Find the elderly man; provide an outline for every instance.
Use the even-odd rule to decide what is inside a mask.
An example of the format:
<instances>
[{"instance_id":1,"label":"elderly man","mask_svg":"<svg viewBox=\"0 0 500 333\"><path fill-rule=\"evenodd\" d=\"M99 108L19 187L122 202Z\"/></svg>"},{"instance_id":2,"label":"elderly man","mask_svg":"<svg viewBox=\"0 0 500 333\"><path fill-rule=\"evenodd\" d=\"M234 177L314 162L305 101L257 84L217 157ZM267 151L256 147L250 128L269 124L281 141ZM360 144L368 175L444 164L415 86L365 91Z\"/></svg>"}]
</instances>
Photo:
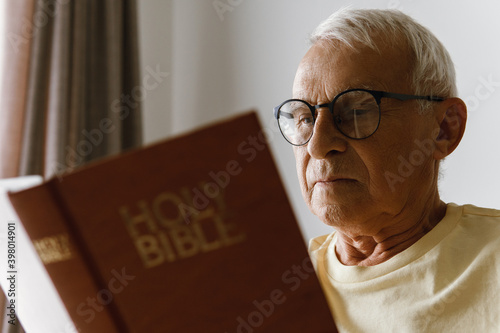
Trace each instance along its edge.
<instances>
[{"instance_id":1,"label":"elderly man","mask_svg":"<svg viewBox=\"0 0 500 333\"><path fill-rule=\"evenodd\" d=\"M461 206L441 201L437 187L440 161L454 151L464 135L466 119L466 105L457 97L454 68L448 52L432 33L401 12L394 11L345 9L333 14L312 33L312 46L300 63L293 86L293 98L275 108L275 115L284 138L294 146L297 170L303 196L310 210L335 231L331 234L313 239L310 244L310 252L339 330L346 332L500 332L500 211L467 205Z\"/></svg>"}]
</instances>

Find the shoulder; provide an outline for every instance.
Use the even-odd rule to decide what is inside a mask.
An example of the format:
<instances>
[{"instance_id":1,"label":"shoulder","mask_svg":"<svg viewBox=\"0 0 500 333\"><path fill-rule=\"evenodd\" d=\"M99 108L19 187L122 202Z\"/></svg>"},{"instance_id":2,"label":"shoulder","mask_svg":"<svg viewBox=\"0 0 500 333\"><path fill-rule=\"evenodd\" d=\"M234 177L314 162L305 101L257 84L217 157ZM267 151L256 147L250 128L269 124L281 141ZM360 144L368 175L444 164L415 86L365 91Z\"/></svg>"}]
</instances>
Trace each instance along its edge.
<instances>
[{"instance_id":1,"label":"shoulder","mask_svg":"<svg viewBox=\"0 0 500 333\"><path fill-rule=\"evenodd\" d=\"M491 220L496 220L497 223L500 223L500 210L493 209L489 208L478 207L473 205L467 204L469 205L463 205L463 214L462 212L463 217L475 217L473 216L479 217L488 218Z\"/></svg>"},{"instance_id":2,"label":"shoulder","mask_svg":"<svg viewBox=\"0 0 500 333\"><path fill-rule=\"evenodd\" d=\"M500 251L500 210L479 207L472 205L466 205L460 206L454 205L456 209L460 211L460 215L456 231L457 238L464 247L466 249L476 249L478 254L483 252L484 250L488 250L496 256L496 252Z\"/></svg>"},{"instance_id":3,"label":"shoulder","mask_svg":"<svg viewBox=\"0 0 500 333\"><path fill-rule=\"evenodd\" d=\"M500 232L500 210L495 209L478 207L473 205L464 205L462 206L457 206L457 208L461 208L461 212L460 223L463 227L477 229L478 231L498 233Z\"/></svg>"}]
</instances>

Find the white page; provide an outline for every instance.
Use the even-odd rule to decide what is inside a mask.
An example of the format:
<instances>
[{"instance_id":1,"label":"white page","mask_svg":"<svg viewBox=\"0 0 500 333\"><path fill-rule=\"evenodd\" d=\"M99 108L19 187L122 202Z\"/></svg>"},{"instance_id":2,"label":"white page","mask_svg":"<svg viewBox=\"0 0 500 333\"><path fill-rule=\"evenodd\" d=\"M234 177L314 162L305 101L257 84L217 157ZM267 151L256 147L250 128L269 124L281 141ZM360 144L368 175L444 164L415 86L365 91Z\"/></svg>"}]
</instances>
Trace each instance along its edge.
<instances>
[{"instance_id":1,"label":"white page","mask_svg":"<svg viewBox=\"0 0 500 333\"><path fill-rule=\"evenodd\" d=\"M7 263L8 239L8 223L15 223L15 242L16 246L15 271L16 280L15 297L15 312L17 316L27 333L72 333L77 332L63 303L50 279L27 234L10 203L7 195L7 191L17 191L37 185L43 181L41 176L27 176L7 179L0 179L0 284L5 294L8 294L10 283L7 279L11 274L7 272L11 270ZM7 307L9 304L9 297L7 297Z\"/></svg>"}]
</instances>

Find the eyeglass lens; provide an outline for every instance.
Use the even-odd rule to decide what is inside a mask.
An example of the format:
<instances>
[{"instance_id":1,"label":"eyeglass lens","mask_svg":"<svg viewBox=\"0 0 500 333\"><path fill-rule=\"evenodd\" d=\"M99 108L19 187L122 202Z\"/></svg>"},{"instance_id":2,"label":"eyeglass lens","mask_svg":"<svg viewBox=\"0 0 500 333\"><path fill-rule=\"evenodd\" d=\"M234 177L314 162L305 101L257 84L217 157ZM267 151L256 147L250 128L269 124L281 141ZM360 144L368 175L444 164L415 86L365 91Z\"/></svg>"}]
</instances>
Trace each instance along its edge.
<instances>
[{"instance_id":1,"label":"eyeglass lens","mask_svg":"<svg viewBox=\"0 0 500 333\"><path fill-rule=\"evenodd\" d=\"M377 130L380 119L380 115L379 106L375 98L371 93L360 90L356 90L343 93L338 96L334 103L333 116L333 120L340 131L349 138L356 139L362 139L371 135ZM302 145L308 142L313 133L314 121L311 111L308 105L300 101L290 101L281 106L279 110L279 126L282 133L286 140L294 145Z\"/></svg>"}]
</instances>

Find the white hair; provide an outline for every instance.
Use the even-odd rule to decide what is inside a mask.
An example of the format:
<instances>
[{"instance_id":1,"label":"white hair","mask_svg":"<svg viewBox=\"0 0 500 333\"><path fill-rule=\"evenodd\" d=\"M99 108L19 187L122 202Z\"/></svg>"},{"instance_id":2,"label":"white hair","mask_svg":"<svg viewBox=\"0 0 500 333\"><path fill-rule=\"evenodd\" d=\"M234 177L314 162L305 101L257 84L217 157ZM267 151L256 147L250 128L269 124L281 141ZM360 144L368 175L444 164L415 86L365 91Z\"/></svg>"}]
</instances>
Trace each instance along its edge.
<instances>
[{"instance_id":1,"label":"white hair","mask_svg":"<svg viewBox=\"0 0 500 333\"><path fill-rule=\"evenodd\" d=\"M369 47L375 51L380 52L376 44L376 37L380 37L389 42L406 47L413 62L411 71L408 76L410 85L413 89L413 94L420 95L430 95L444 97L455 97L457 93L454 65L449 54L441 42L426 28L407 15L397 10L355 9L347 7L337 11L319 25L310 36L310 42L313 44L319 41L327 41L338 42L354 49L360 44ZM422 108L426 108L429 104L423 101Z\"/></svg>"}]
</instances>

